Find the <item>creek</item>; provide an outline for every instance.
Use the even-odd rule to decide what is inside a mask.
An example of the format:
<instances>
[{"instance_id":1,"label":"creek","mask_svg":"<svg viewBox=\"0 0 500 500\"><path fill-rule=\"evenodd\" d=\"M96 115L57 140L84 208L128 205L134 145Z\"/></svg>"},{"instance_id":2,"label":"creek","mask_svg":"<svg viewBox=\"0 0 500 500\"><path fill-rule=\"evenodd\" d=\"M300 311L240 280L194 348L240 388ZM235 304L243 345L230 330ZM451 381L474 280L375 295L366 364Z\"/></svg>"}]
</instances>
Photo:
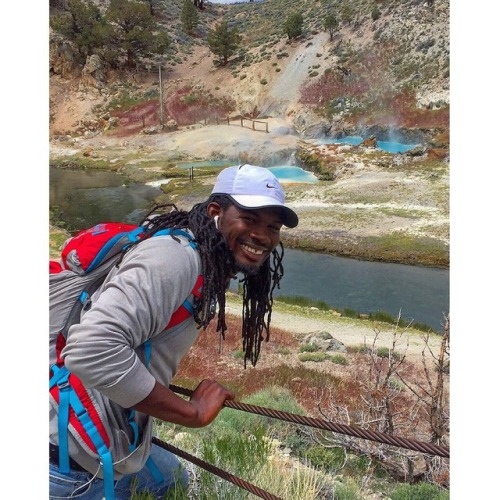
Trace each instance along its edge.
<instances>
[{"instance_id":1,"label":"creek","mask_svg":"<svg viewBox=\"0 0 500 500\"><path fill-rule=\"evenodd\" d=\"M347 308L363 313L382 311L396 317L400 311L404 319L429 325L438 332L442 330L443 315L449 312L449 270L406 265L363 261L289 249L285 249L284 274L280 289L274 295L302 296L314 300L324 301L330 306L340 310ZM113 220L137 224L150 209L152 200L162 192L157 186L134 183L126 184L120 175L112 172L75 170L65 170L50 168L50 207L58 207L61 219L74 231L102 222ZM237 283L234 279L230 288L237 288Z\"/></svg>"}]
</instances>

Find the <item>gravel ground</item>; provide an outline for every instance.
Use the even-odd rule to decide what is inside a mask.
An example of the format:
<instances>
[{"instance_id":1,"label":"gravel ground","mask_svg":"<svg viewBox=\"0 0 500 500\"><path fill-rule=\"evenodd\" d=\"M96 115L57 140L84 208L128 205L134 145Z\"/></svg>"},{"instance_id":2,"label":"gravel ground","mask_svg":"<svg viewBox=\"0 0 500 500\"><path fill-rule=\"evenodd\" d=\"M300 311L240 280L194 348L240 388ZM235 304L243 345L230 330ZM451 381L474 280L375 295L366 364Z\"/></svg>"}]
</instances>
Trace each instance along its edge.
<instances>
[{"instance_id":1,"label":"gravel ground","mask_svg":"<svg viewBox=\"0 0 500 500\"><path fill-rule=\"evenodd\" d=\"M271 328L279 328L294 334L299 339L312 332L325 331L329 333L337 340L348 346L372 345L377 335L377 347L391 347L397 337L397 350L401 352L405 351L408 357L417 362L421 359L422 352L425 348L425 338L423 332L412 329L406 329L393 327L387 324L376 323L366 320L357 320L349 318L340 317L331 311L323 311L282 305L275 302L275 306L272 313ZM228 299L226 306L227 313L236 316L241 316L241 307L235 299ZM428 345L434 352L438 352L441 336L434 334L429 337Z\"/></svg>"}]
</instances>

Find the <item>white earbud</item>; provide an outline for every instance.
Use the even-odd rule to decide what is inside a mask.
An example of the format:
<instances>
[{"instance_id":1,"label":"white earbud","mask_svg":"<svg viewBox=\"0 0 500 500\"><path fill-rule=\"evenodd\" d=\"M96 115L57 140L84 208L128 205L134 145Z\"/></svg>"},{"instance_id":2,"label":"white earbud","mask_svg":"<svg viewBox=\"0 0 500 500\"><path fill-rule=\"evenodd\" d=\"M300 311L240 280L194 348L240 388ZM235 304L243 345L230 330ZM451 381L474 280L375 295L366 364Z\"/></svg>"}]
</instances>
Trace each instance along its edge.
<instances>
[{"instance_id":1,"label":"white earbud","mask_svg":"<svg viewBox=\"0 0 500 500\"><path fill-rule=\"evenodd\" d=\"M218 222L219 216L217 215L215 216L214 217L214 223L217 230L218 228Z\"/></svg>"}]
</instances>

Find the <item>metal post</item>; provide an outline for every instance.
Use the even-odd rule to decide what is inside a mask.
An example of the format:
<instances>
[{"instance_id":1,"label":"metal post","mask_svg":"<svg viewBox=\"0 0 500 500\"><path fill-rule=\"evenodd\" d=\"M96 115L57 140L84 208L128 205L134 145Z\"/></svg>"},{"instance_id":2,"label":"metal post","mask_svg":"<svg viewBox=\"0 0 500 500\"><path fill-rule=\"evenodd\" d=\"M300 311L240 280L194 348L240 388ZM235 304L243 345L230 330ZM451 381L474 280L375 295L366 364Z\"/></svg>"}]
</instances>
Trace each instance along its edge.
<instances>
[{"instance_id":1,"label":"metal post","mask_svg":"<svg viewBox=\"0 0 500 500\"><path fill-rule=\"evenodd\" d=\"M159 101L160 117L160 125L163 130L164 123L163 116L163 91L162 76L161 65L159 65L159 97L160 103Z\"/></svg>"}]
</instances>

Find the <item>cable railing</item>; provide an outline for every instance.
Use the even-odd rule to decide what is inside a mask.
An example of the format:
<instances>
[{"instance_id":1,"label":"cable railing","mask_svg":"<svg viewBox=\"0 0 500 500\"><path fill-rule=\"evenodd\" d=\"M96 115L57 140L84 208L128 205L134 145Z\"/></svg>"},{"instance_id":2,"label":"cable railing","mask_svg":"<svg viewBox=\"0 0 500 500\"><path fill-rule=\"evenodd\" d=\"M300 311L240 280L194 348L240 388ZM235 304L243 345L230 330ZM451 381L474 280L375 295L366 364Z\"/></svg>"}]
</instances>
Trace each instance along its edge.
<instances>
[{"instance_id":1,"label":"cable railing","mask_svg":"<svg viewBox=\"0 0 500 500\"><path fill-rule=\"evenodd\" d=\"M230 400L226 400L222 406L298 424L343 434L358 438L374 441L445 458L450 458L450 453L448 447L387 434L358 427L295 414ZM210 472L265 500L280 500L280 498L247 481L217 467L174 446L161 440L157 437L153 437L153 443ZM192 390L174 385L168 387L175 393L189 397L193 394Z\"/></svg>"}]
</instances>

